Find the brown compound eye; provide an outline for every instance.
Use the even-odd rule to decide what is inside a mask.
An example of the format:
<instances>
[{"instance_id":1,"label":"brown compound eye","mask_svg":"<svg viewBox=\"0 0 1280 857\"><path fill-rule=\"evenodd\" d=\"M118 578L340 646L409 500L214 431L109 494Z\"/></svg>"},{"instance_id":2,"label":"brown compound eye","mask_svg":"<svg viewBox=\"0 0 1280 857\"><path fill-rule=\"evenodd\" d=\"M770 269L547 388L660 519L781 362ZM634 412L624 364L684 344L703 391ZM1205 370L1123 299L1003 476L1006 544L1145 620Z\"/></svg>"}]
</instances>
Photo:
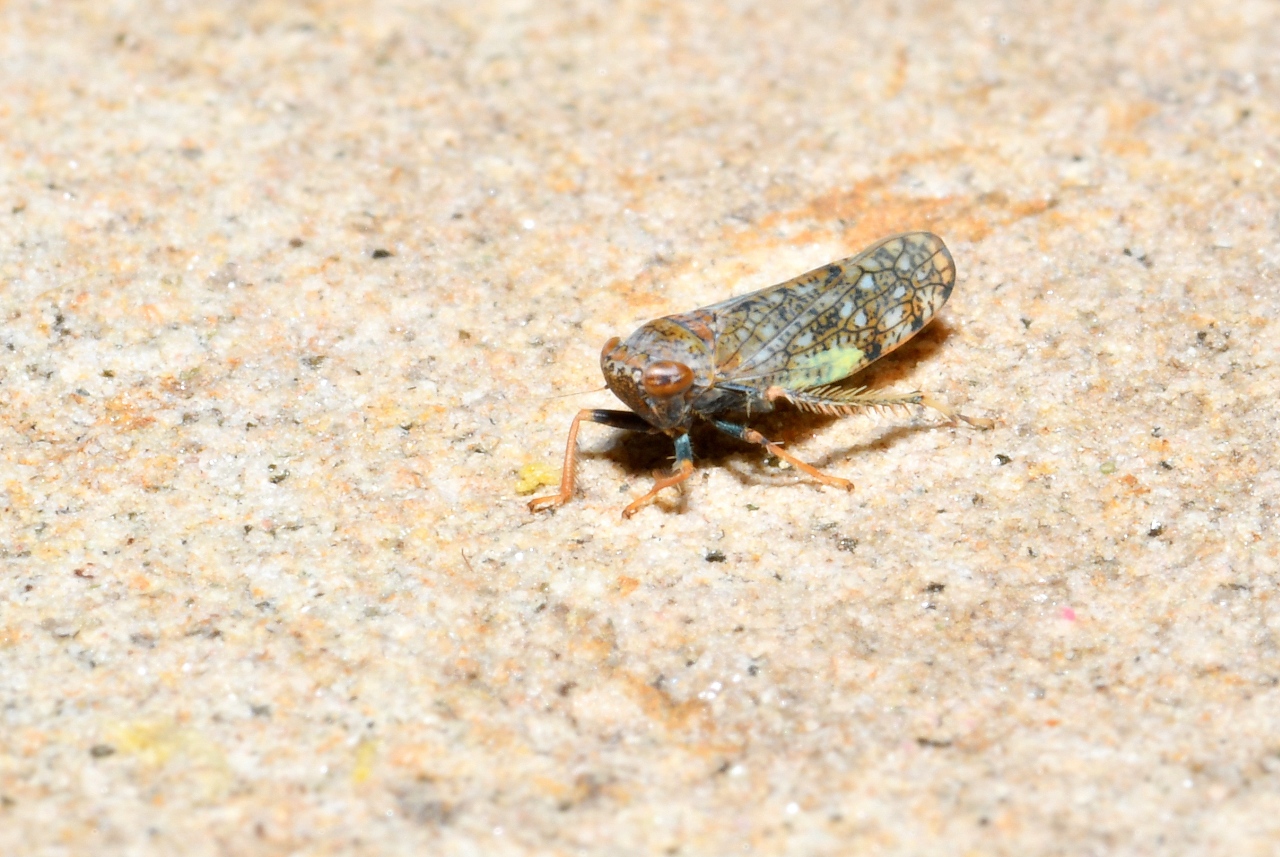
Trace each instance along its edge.
<instances>
[{"instance_id":1,"label":"brown compound eye","mask_svg":"<svg viewBox=\"0 0 1280 857\"><path fill-rule=\"evenodd\" d=\"M687 365L672 361L659 361L649 364L645 369L641 378L643 387L650 395L658 397L670 397L684 392L692 386L695 375Z\"/></svg>"},{"instance_id":2,"label":"brown compound eye","mask_svg":"<svg viewBox=\"0 0 1280 857\"><path fill-rule=\"evenodd\" d=\"M608 355L617 348L621 341L619 337L615 336L610 338L604 345L602 349L601 356L604 357Z\"/></svg>"}]
</instances>

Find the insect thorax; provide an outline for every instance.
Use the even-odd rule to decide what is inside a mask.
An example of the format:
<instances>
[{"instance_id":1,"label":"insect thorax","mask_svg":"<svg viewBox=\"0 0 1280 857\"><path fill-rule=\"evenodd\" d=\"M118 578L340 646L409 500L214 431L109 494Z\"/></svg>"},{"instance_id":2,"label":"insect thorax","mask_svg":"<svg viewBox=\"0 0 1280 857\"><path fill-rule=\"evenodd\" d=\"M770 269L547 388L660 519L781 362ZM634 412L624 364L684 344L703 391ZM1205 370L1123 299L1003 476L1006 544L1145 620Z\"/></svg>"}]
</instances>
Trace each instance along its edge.
<instances>
[{"instance_id":1,"label":"insect thorax","mask_svg":"<svg viewBox=\"0 0 1280 857\"><path fill-rule=\"evenodd\" d=\"M726 417L745 418L774 411L774 405L757 391L733 385L718 384L704 391L693 404L694 413L704 417Z\"/></svg>"}]
</instances>

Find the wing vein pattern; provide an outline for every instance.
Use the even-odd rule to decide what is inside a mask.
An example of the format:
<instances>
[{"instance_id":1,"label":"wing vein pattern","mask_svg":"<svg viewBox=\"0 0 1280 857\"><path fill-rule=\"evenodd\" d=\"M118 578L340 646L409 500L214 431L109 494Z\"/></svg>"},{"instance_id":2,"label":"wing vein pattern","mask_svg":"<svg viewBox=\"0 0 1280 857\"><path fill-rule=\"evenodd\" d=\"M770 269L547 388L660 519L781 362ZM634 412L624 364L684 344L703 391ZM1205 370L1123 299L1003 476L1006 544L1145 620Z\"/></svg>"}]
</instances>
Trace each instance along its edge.
<instances>
[{"instance_id":1,"label":"wing vein pattern","mask_svg":"<svg viewBox=\"0 0 1280 857\"><path fill-rule=\"evenodd\" d=\"M793 390L825 385L842 379L897 347L927 323L946 301L956 280L953 260L939 238L924 232L893 236L848 259L813 270L790 281L704 308L716 333L717 380L758 388L774 385Z\"/></svg>"}]
</instances>

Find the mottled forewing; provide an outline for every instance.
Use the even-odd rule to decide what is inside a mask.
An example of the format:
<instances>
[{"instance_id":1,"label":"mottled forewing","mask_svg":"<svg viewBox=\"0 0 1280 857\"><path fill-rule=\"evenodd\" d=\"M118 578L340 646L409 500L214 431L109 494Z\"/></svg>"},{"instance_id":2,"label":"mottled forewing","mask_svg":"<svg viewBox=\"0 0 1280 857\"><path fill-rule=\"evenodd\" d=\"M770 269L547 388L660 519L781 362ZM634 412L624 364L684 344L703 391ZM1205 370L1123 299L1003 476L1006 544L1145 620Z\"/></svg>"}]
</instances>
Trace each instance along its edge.
<instances>
[{"instance_id":1,"label":"mottled forewing","mask_svg":"<svg viewBox=\"0 0 1280 857\"><path fill-rule=\"evenodd\" d=\"M819 268L793 280L699 310L699 315L710 320L716 335L716 381L761 391L774 386L795 390L832 383L848 376L902 344L924 326L947 301L956 277L953 260L941 239L929 233L918 232L889 237L854 257Z\"/></svg>"}]
</instances>

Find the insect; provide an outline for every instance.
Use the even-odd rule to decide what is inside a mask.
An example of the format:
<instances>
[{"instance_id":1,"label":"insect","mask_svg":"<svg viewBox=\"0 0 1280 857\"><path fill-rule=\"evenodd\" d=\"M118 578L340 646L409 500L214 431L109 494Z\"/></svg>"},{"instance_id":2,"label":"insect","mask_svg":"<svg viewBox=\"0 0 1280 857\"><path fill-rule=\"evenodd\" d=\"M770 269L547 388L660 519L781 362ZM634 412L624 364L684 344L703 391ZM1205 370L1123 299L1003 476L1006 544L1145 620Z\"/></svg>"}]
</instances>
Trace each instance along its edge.
<instances>
[{"instance_id":1,"label":"insect","mask_svg":"<svg viewBox=\"0 0 1280 857\"><path fill-rule=\"evenodd\" d=\"M650 321L623 341L614 336L602 347L601 366L607 385L630 410L583 409L571 420L559 492L530 501L531 512L565 504L574 494L578 430L584 420L626 430L666 434L675 440L675 468L668 474L656 473L653 488L622 510L628 519L662 492L689 479L694 469L689 430L698 419L735 438L759 445L821 483L852 490L853 482L820 472L746 425L729 419L772 411L778 402L787 402L803 411L839 417L868 409L918 405L987 429L991 423L964 417L923 393L890 394L835 385L902 344L928 323L947 301L955 281L955 263L941 239L928 232L914 232L887 237L853 257L823 266L786 282L699 309Z\"/></svg>"}]
</instances>

